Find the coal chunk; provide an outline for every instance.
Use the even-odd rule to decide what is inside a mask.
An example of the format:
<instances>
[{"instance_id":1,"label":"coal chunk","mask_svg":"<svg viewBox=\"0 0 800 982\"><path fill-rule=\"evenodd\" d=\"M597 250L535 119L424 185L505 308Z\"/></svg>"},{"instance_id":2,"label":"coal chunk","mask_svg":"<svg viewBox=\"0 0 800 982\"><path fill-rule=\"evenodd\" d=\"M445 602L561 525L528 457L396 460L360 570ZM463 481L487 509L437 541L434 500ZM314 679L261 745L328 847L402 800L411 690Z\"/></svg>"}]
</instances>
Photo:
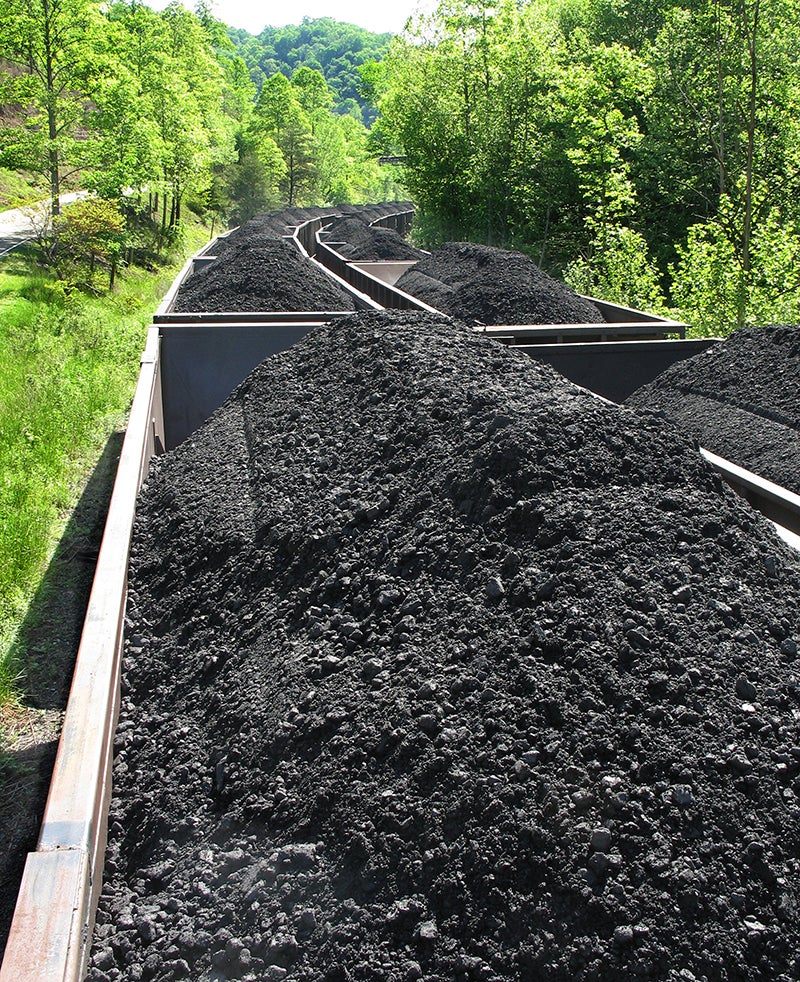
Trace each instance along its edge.
<instances>
[{"instance_id":1,"label":"coal chunk","mask_svg":"<svg viewBox=\"0 0 800 982\"><path fill-rule=\"evenodd\" d=\"M397 284L398 288L418 298L438 310L475 325L528 324L563 324L602 323L604 319L596 307L565 284L552 278L523 253L466 242L453 242L445 244L404 273Z\"/></svg>"}]
</instances>

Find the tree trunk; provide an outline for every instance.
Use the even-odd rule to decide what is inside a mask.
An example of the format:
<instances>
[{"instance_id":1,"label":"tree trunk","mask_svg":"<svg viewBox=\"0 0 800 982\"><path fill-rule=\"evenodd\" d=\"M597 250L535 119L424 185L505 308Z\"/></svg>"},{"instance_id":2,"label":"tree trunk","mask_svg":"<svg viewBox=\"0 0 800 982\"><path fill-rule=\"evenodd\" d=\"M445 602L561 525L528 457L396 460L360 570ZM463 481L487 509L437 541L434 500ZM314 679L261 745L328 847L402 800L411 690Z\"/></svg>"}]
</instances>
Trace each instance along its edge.
<instances>
[{"instance_id":1,"label":"tree trunk","mask_svg":"<svg viewBox=\"0 0 800 982\"><path fill-rule=\"evenodd\" d=\"M56 142L58 133L56 100L57 102L53 45L53 32L54 26L51 21L50 0L42 0L42 9L44 16L44 44L47 118L48 122L48 165L51 196L51 212L53 216L60 214L60 161Z\"/></svg>"},{"instance_id":2,"label":"tree trunk","mask_svg":"<svg viewBox=\"0 0 800 982\"><path fill-rule=\"evenodd\" d=\"M753 193L755 148L757 113L758 73L757 41L759 28L760 0L755 0L752 7L752 21L748 23L746 11L743 11L743 27L746 33L747 41L748 71L748 89L747 112L745 122L746 144L744 208L742 220L741 243L741 259L742 281L740 285L737 307L737 325L740 329L746 324L748 294L751 268L751 247L753 216Z\"/></svg>"},{"instance_id":3,"label":"tree trunk","mask_svg":"<svg viewBox=\"0 0 800 982\"><path fill-rule=\"evenodd\" d=\"M754 167L758 81L758 62L756 49L760 0L756 0L753 9L752 29L748 39L749 66L750 70L747 127L746 177L745 194L745 207L742 246L742 258L744 270L749 273L751 267L750 248L752 228Z\"/></svg>"},{"instance_id":4,"label":"tree trunk","mask_svg":"<svg viewBox=\"0 0 800 982\"><path fill-rule=\"evenodd\" d=\"M724 107L725 75L725 68L722 55L722 35L721 12L719 0L715 5L715 46L717 61L717 98L718 126L718 140L716 150L719 173L719 196L725 195L727 191L726 162L725 158L726 150Z\"/></svg>"}]
</instances>

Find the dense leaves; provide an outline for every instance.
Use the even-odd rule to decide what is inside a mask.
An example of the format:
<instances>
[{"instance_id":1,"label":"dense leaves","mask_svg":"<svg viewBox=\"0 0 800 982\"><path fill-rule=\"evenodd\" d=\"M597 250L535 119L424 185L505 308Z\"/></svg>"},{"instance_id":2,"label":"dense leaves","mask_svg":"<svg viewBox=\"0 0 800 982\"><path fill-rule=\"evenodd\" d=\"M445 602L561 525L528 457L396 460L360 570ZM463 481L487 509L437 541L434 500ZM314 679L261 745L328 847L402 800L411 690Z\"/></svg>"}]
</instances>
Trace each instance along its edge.
<instances>
[{"instance_id":1,"label":"dense leaves","mask_svg":"<svg viewBox=\"0 0 800 982\"><path fill-rule=\"evenodd\" d=\"M220 220L240 221L270 206L321 204L394 197L393 177L380 169L358 106L330 88L317 59L297 66L289 78L278 69L255 72L259 87L226 30L202 2L192 14L175 2L158 14L143 4L84 0L11 0L0 9L0 103L12 107L12 124L1 134L0 165L23 166L48 177L57 214L59 193L69 178L120 209L132 229L157 228L156 250L179 234L183 206ZM329 64L351 51L350 68L379 52L372 35L330 20L323 31L329 43L315 48ZM143 246L143 235L128 237L128 247ZM305 24L301 31L319 35L317 29ZM72 240L65 234L62 248Z\"/></svg>"},{"instance_id":2,"label":"dense leaves","mask_svg":"<svg viewBox=\"0 0 800 982\"><path fill-rule=\"evenodd\" d=\"M384 69L368 73L367 82L381 112L375 130L386 151L405 156L405 178L423 213L418 225L431 243L456 237L521 246L553 272L567 269L576 287L605 290L610 300L676 304L704 332L724 332L744 323L800 319L800 276L793 273L800 248L797 139L800 27L799 8L782 0L651 0L634 4L614 0L445 0L433 15L419 18L403 38L395 39Z\"/></svg>"},{"instance_id":3,"label":"dense leaves","mask_svg":"<svg viewBox=\"0 0 800 982\"><path fill-rule=\"evenodd\" d=\"M268 78L279 71L290 79L299 68L305 67L320 71L332 92L337 113L349 113L368 125L375 119L375 110L364 97L359 69L363 65L386 56L391 34L374 34L362 28L326 17L315 19L304 18L301 24L282 27L267 27L256 37L240 29L228 28L228 34L246 65L254 82L260 88Z\"/></svg>"},{"instance_id":4,"label":"dense leaves","mask_svg":"<svg viewBox=\"0 0 800 982\"><path fill-rule=\"evenodd\" d=\"M800 8L784 0L446 0L434 12L412 20L395 40L325 18L263 31L258 37L226 28L202 2L193 15L176 3L157 14L144 5L92 0L9 0L0 11L0 83L2 104L16 108L16 122L0 134L0 165L29 167L47 178L55 196L68 174L78 171L82 185L119 204L128 219L143 214L160 228L158 245L176 234L184 203L216 220L238 222L271 207L385 200L396 195L397 168L378 166L378 154L400 162L404 191L418 202L417 235L427 245L465 239L518 248L579 289L632 305L674 310L700 333L722 333L749 323L800 321L800 139Z\"/></svg>"}]
</instances>

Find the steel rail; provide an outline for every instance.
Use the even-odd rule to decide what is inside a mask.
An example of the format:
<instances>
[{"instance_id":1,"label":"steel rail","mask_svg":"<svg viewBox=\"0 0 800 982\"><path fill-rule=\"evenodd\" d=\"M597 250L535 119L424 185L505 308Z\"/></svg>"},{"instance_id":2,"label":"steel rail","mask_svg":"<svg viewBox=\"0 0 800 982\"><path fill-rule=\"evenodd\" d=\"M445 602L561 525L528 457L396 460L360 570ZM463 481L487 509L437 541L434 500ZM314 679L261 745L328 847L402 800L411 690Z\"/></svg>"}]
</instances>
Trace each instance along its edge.
<instances>
[{"instance_id":1,"label":"steel rail","mask_svg":"<svg viewBox=\"0 0 800 982\"><path fill-rule=\"evenodd\" d=\"M800 550L800 495L770 481L700 446L700 453L707 462L725 481L736 492L773 523L781 537L795 548Z\"/></svg>"}]
</instances>

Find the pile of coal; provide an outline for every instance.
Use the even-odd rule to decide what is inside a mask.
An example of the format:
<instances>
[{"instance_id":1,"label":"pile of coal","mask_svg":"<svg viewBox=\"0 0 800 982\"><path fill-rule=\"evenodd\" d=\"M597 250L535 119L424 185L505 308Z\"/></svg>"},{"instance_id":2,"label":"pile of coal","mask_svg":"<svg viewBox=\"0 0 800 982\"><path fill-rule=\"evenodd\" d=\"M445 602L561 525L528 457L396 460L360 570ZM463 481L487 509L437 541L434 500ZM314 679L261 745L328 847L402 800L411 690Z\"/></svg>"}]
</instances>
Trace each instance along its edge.
<instances>
[{"instance_id":1,"label":"pile of coal","mask_svg":"<svg viewBox=\"0 0 800 982\"><path fill-rule=\"evenodd\" d=\"M241 236L227 242L214 261L194 272L182 285L178 292L173 309L177 312L274 311L345 311L354 309L354 301L350 294L300 253L294 244L265 235Z\"/></svg>"},{"instance_id":2,"label":"pile of coal","mask_svg":"<svg viewBox=\"0 0 800 982\"><path fill-rule=\"evenodd\" d=\"M242 225L219 237L213 247L214 262L195 271L184 283L178 293L173 309L177 312L275 311L338 311L354 309L353 297L319 269L302 258L290 239L297 225L315 218L346 213L353 221L368 222L411 207L408 203L389 202L381 204L298 208L258 214Z\"/></svg>"},{"instance_id":3,"label":"pile of coal","mask_svg":"<svg viewBox=\"0 0 800 982\"><path fill-rule=\"evenodd\" d=\"M232 230L219 236L213 248L213 255L220 256L232 248L237 249L245 242L258 244L279 239L288 240L300 224L327 214L329 210L318 207L303 208L260 213Z\"/></svg>"},{"instance_id":4,"label":"pile of coal","mask_svg":"<svg viewBox=\"0 0 800 982\"><path fill-rule=\"evenodd\" d=\"M771 326L736 330L728 339L685 361L677 363L652 382L633 393L626 402L632 406L660 411L678 426L696 438L703 447L800 495L800 326Z\"/></svg>"},{"instance_id":5,"label":"pile of coal","mask_svg":"<svg viewBox=\"0 0 800 982\"><path fill-rule=\"evenodd\" d=\"M397 288L418 298L434 308L473 325L602 323L604 319L597 308L562 282L555 280L538 267L534 261L522 253L466 242L454 242L445 244L404 274L397 283Z\"/></svg>"},{"instance_id":6,"label":"pile of coal","mask_svg":"<svg viewBox=\"0 0 800 982\"><path fill-rule=\"evenodd\" d=\"M342 204L326 211L330 214L336 214L343 217L355 217L367 223L375 222L391 213L413 210L413 203L409 201L396 201L377 204Z\"/></svg>"},{"instance_id":7,"label":"pile of coal","mask_svg":"<svg viewBox=\"0 0 800 982\"><path fill-rule=\"evenodd\" d=\"M394 261L417 260L424 258L426 253L415 248L396 232L390 229L371 225L357 217L347 217L335 220L327 230L325 238L341 255L350 260L375 261Z\"/></svg>"},{"instance_id":8,"label":"pile of coal","mask_svg":"<svg viewBox=\"0 0 800 982\"><path fill-rule=\"evenodd\" d=\"M106 870L88 979L370 980L465 982L469 980L789 980L800 976L800 562L765 522L718 482L691 445L657 416L601 402L539 363L452 322L418 314L373 313L327 326L260 366L189 441L155 461L139 502L131 562L122 697Z\"/></svg>"}]
</instances>

